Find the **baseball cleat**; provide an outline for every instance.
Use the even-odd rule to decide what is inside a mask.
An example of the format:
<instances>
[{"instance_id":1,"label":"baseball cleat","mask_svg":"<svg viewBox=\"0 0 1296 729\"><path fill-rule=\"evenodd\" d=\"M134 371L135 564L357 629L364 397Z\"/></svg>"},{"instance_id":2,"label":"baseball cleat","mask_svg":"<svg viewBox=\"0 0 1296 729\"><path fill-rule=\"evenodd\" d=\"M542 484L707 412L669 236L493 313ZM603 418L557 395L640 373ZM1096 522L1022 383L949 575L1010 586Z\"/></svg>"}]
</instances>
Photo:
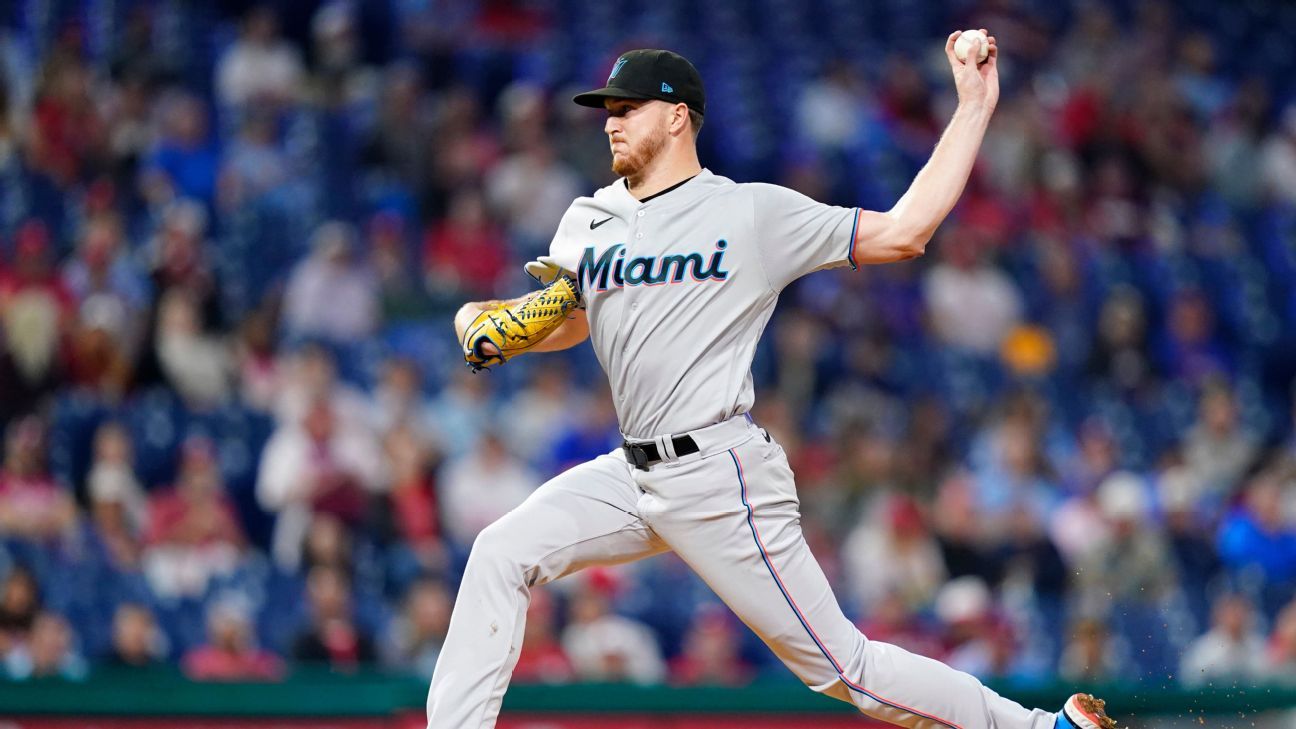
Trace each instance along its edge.
<instances>
[{"instance_id":1,"label":"baseball cleat","mask_svg":"<svg viewBox=\"0 0 1296 729\"><path fill-rule=\"evenodd\" d=\"M1078 693L1071 696L1065 703L1063 709L1059 712L1056 724L1056 729L1116 729L1116 722L1106 715L1104 708L1105 702L1088 694Z\"/></svg>"}]
</instances>

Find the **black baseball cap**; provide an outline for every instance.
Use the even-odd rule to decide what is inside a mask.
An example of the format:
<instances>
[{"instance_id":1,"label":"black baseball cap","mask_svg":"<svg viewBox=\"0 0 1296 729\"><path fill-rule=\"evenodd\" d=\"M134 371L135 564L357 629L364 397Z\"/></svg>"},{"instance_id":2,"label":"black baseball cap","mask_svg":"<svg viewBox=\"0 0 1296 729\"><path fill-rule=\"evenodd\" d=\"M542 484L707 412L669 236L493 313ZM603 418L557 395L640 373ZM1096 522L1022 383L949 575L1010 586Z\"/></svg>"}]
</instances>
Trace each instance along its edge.
<instances>
[{"instance_id":1,"label":"black baseball cap","mask_svg":"<svg viewBox=\"0 0 1296 729\"><path fill-rule=\"evenodd\" d=\"M595 108L604 108L604 98L655 99L675 103L685 103L692 110L704 115L705 98L702 80L696 68L684 57L667 50L641 49L627 52L618 58L610 73L605 87L576 95L572 100L579 105Z\"/></svg>"}]
</instances>

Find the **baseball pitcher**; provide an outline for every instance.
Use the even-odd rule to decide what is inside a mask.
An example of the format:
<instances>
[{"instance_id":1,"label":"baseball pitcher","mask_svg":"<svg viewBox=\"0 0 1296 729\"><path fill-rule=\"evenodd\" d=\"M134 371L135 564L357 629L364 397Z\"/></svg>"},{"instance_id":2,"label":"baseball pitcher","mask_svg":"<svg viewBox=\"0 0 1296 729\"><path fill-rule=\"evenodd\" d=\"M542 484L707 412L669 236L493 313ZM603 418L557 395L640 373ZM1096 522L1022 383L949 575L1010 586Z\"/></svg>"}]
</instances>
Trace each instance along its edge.
<instances>
[{"instance_id":1,"label":"baseball pitcher","mask_svg":"<svg viewBox=\"0 0 1296 729\"><path fill-rule=\"evenodd\" d=\"M530 589L588 566L630 562L671 549L681 557L806 685L878 719L906 727L1040 729L1108 729L1114 725L1097 699L1078 693L1058 712L1029 709L995 694L972 676L865 636L845 617L800 530L797 491L784 451L748 414L754 399L750 366L756 345L782 290L799 277L824 268L904 261L922 255L929 239L961 195L998 98L997 41L989 35L987 60L978 65L979 42L959 61L953 33L945 46L957 89L958 107L929 161L891 211L877 212L824 205L788 189L768 184L738 184L700 167L695 144L706 111L702 80L691 62L667 50L637 50L618 58L604 88L576 95L575 103L604 109L614 171L622 179L569 206L547 255L526 266L547 287L520 300L467 303L454 319L467 363L476 370L496 365L518 354L566 349L588 338L608 375L624 443L616 450L556 476L513 511L483 531L475 541L428 697L428 729L493 728L521 646Z\"/></svg>"}]
</instances>

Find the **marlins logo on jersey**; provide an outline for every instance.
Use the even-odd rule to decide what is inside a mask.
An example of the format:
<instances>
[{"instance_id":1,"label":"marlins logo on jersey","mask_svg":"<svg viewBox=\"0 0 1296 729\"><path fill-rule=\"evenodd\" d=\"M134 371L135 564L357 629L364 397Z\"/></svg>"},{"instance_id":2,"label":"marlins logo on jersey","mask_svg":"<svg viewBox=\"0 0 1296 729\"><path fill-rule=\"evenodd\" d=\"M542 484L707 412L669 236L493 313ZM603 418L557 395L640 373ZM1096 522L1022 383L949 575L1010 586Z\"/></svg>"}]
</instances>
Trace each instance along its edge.
<instances>
[{"instance_id":1,"label":"marlins logo on jersey","mask_svg":"<svg viewBox=\"0 0 1296 729\"><path fill-rule=\"evenodd\" d=\"M684 282L686 275L696 282L725 281L729 274L722 267L727 241L722 239L716 242L715 251L707 261L701 253L673 254L659 256L643 256L626 259L626 247L622 244L614 244L597 257L594 246L586 247L579 265L578 278L584 291L606 291L609 287L609 277L614 288Z\"/></svg>"}]
</instances>

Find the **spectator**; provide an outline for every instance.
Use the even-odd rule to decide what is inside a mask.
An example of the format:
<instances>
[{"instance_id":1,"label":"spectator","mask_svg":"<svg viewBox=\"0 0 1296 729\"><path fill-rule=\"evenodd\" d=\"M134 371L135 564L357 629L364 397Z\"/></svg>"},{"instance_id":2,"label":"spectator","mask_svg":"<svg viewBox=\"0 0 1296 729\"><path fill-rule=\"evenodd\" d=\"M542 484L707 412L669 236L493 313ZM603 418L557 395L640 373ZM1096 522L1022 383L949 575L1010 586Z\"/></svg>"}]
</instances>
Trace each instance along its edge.
<instances>
[{"instance_id":1,"label":"spectator","mask_svg":"<svg viewBox=\"0 0 1296 729\"><path fill-rule=\"evenodd\" d=\"M280 394L282 368L274 350L275 318L263 309L258 309L247 316L238 328L237 338L233 345L234 359L238 374L239 387L238 394L242 403L256 411L271 412Z\"/></svg>"},{"instance_id":2,"label":"spectator","mask_svg":"<svg viewBox=\"0 0 1296 729\"><path fill-rule=\"evenodd\" d=\"M875 122L877 110L870 107L865 81L849 63L831 64L823 75L804 86L800 102L796 106L796 132L799 138L823 153L840 153L856 141L861 129Z\"/></svg>"},{"instance_id":3,"label":"spectator","mask_svg":"<svg viewBox=\"0 0 1296 729\"><path fill-rule=\"evenodd\" d=\"M1220 560L1215 548L1215 540L1205 523L1205 515L1199 513L1197 501L1200 489L1189 472L1181 465L1172 465L1161 472L1158 484L1159 500L1165 513L1164 518L1177 573L1181 576L1185 589L1204 606L1207 587L1220 571Z\"/></svg>"},{"instance_id":4,"label":"spectator","mask_svg":"<svg viewBox=\"0 0 1296 729\"><path fill-rule=\"evenodd\" d=\"M627 681L640 684L659 683L665 676L665 668L657 643L648 627L631 619L613 613L609 605L618 587L616 576L605 570L586 570L584 579L573 595L569 609L570 621L562 636L562 644L575 669L578 679L586 681L615 682Z\"/></svg>"},{"instance_id":5,"label":"spectator","mask_svg":"<svg viewBox=\"0 0 1296 729\"><path fill-rule=\"evenodd\" d=\"M1215 604L1211 629L1187 646L1181 662L1179 676L1181 682L1188 687L1197 687L1217 681L1225 682L1255 680L1263 673L1266 653L1264 639L1253 627L1254 613L1251 603L1242 595L1228 594L1218 599Z\"/></svg>"},{"instance_id":6,"label":"spectator","mask_svg":"<svg viewBox=\"0 0 1296 729\"><path fill-rule=\"evenodd\" d=\"M1127 649L1121 638L1112 637L1103 621L1094 619L1081 619L1073 625L1070 637L1062 652L1058 668L1059 675L1067 681L1089 684L1111 683L1121 679L1130 678L1126 655Z\"/></svg>"},{"instance_id":7,"label":"spectator","mask_svg":"<svg viewBox=\"0 0 1296 729\"><path fill-rule=\"evenodd\" d=\"M198 301L186 291L174 289L163 295L158 303L157 328L153 346L155 356L167 383L193 411L208 412L225 403L232 390L234 366L228 346L222 338L203 333L202 316Z\"/></svg>"},{"instance_id":8,"label":"spectator","mask_svg":"<svg viewBox=\"0 0 1296 729\"><path fill-rule=\"evenodd\" d=\"M309 603L310 623L293 641L292 655L295 660L310 663L325 664L334 670L353 671L361 664L372 663L375 658L373 643L367 634L355 624L352 614L349 580L343 572L334 567L318 566L311 569L307 578L307 598Z\"/></svg>"},{"instance_id":9,"label":"spectator","mask_svg":"<svg viewBox=\"0 0 1296 729\"><path fill-rule=\"evenodd\" d=\"M41 609L41 600L39 588L35 575L26 567L16 564L8 570L0 587L0 654L15 646L20 646L28 642L36 619Z\"/></svg>"},{"instance_id":10,"label":"spectator","mask_svg":"<svg viewBox=\"0 0 1296 729\"><path fill-rule=\"evenodd\" d=\"M68 289L83 304L96 295L111 297L130 316L135 316L147 309L150 297L147 283L140 274L124 247L122 223L114 214L103 214L91 219L85 224L76 258L68 263L63 273ZM143 331L132 328L125 331L127 343L133 344L142 338Z\"/></svg>"},{"instance_id":11,"label":"spectator","mask_svg":"<svg viewBox=\"0 0 1296 729\"><path fill-rule=\"evenodd\" d=\"M181 199L165 207L158 231L148 245L150 258L150 279L159 300L172 290L182 291L195 302L201 315L201 328L205 333L219 329L222 322L219 282L208 257L212 245L205 237L208 221L206 211L198 201Z\"/></svg>"},{"instance_id":12,"label":"spectator","mask_svg":"<svg viewBox=\"0 0 1296 729\"><path fill-rule=\"evenodd\" d=\"M230 47L219 61L216 68L216 89L221 103L228 107L240 108L253 104L267 104L273 107L295 101L303 88L304 70L299 54L292 46L278 37L278 21L272 8L267 5L258 5L249 10L244 18L238 39Z\"/></svg>"},{"instance_id":13,"label":"spectator","mask_svg":"<svg viewBox=\"0 0 1296 729\"><path fill-rule=\"evenodd\" d=\"M555 602L549 590L543 587L536 587L531 590L519 660L514 669L513 680L519 682L558 684L573 681L574 669L564 650L556 630L555 622L557 613Z\"/></svg>"},{"instance_id":14,"label":"spectator","mask_svg":"<svg viewBox=\"0 0 1296 729\"><path fill-rule=\"evenodd\" d=\"M428 187L428 178L432 171L430 157L437 149L449 154L453 140L435 133L432 109L428 103L419 73L412 64L395 63L385 70L373 128L363 143L362 157L369 167L383 170L397 177L408 189L422 191ZM443 145L427 145L428 139L442 139Z\"/></svg>"},{"instance_id":15,"label":"spectator","mask_svg":"<svg viewBox=\"0 0 1296 729\"><path fill-rule=\"evenodd\" d=\"M1273 158L1281 159L1281 152L1276 149L1269 151L1270 156L1266 158L1263 146L1263 137L1271 115L1269 94L1265 83L1256 77L1243 84L1222 116L1212 125L1206 147L1211 168L1211 183L1230 204L1242 209L1253 209L1266 191L1265 167Z\"/></svg>"},{"instance_id":16,"label":"spectator","mask_svg":"<svg viewBox=\"0 0 1296 729\"><path fill-rule=\"evenodd\" d=\"M173 488L158 491L150 497L148 530L145 540L144 569L155 595L169 597L182 596L201 597L213 577L231 573L239 563L246 542L236 512L224 489L224 484L217 465L214 444L203 436L192 436L183 443L177 481Z\"/></svg>"},{"instance_id":17,"label":"spectator","mask_svg":"<svg viewBox=\"0 0 1296 729\"><path fill-rule=\"evenodd\" d=\"M448 210L448 201L455 191L475 187L482 188L487 174L498 167L502 150L499 135L484 127L482 103L475 91L466 85L458 85L447 90L443 98L432 134L434 138L443 140L433 152L432 173L421 187L429 208L444 211ZM488 189L487 198L492 209L497 210ZM552 234L554 228L550 228L546 235Z\"/></svg>"},{"instance_id":18,"label":"spectator","mask_svg":"<svg viewBox=\"0 0 1296 729\"><path fill-rule=\"evenodd\" d=\"M404 425L389 431L383 443L392 477L388 500L389 509L393 523L393 532L400 546L423 571L444 568L445 555L439 506L435 487L430 476L428 453L412 430Z\"/></svg>"},{"instance_id":19,"label":"spectator","mask_svg":"<svg viewBox=\"0 0 1296 729\"><path fill-rule=\"evenodd\" d=\"M68 373L69 383L106 405L115 405L124 397L133 376L133 354L135 341L130 339L132 328L130 314L119 300L107 294L96 294L83 301L69 340Z\"/></svg>"},{"instance_id":20,"label":"spectator","mask_svg":"<svg viewBox=\"0 0 1296 729\"><path fill-rule=\"evenodd\" d=\"M436 579L421 579L410 586L405 595L403 613L391 626L385 662L388 666L429 680L435 668L449 625L453 603L452 598L444 583Z\"/></svg>"},{"instance_id":21,"label":"spectator","mask_svg":"<svg viewBox=\"0 0 1296 729\"><path fill-rule=\"evenodd\" d=\"M540 478L510 453L498 434L489 431L474 450L462 455L443 466L437 480L447 537L460 548L468 548L480 531L523 502L540 484Z\"/></svg>"},{"instance_id":22,"label":"spectator","mask_svg":"<svg viewBox=\"0 0 1296 729\"><path fill-rule=\"evenodd\" d=\"M447 217L427 233L423 253L423 267L426 284L430 290L455 292L461 298L472 300L490 299L501 295L501 286L508 271L510 253L502 231L488 218L484 196L478 191L470 189L457 193L451 200Z\"/></svg>"},{"instance_id":23,"label":"spectator","mask_svg":"<svg viewBox=\"0 0 1296 729\"><path fill-rule=\"evenodd\" d=\"M485 189L488 202L506 223L515 251L526 258L545 252L555 229L572 199L580 195L581 185L577 176L566 164L556 158L554 149L545 134L543 123L518 127L527 129L526 137L519 140L519 150L500 162L487 176Z\"/></svg>"},{"instance_id":24,"label":"spectator","mask_svg":"<svg viewBox=\"0 0 1296 729\"><path fill-rule=\"evenodd\" d=\"M1274 627L1268 642L1268 649L1265 655L1265 674L1267 679L1290 683L1296 679L1296 599L1283 607L1274 621Z\"/></svg>"},{"instance_id":25,"label":"spectator","mask_svg":"<svg viewBox=\"0 0 1296 729\"><path fill-rule=\"evenodd\" d=\"M39 220L29 220L20 226L15 238L13 267L6 269L0 262L0 374L9 384L0 390L0 426L8 420L7 415L29 413L44 394L50 392L61 379L60 351L70 331L75 311L74 298L52 267L53 254L47 229Z\"/></svg>"},{"instance_id":26,"label":"spectator","mask_svg":"<svg viewBox=\"0 0 1296 729\"><path fill-rule=\"evenodd\" d=\"M1065 491L1069 494L1088 494L1093 492L1104 479L1116 470L1119 465L1121 453L1119 445L1108 424L1097 418L1090 418L1081 424L1078 435L1078 453L1063 467L1062 481Z\"/></svg>"},{"instance_id":27,"label":"spectator","mask_svg":"<svg viewBox=\"0 0 1296 729\"><path fill-rule=\"evenodd\" d=\"M182 665L185 675L192 680L201 681L268 681L277 680L284 675L284 664L278 657L256 645L248 607L240 598L224 598L212 604L207 613L207 643L192 649L183 656Z\"/></svg>"},{"instance_id":28,"label":"spectator","mask_svg":"<svg viewBox=\"0 0 1296 729\"><path fill-rule=\"evenodd\" d=\"M375 433L386 433L397 428L409 428L416 432L425 424L421 421L423 399L421 377L417 364L410 359L393 358L384 363L382 374L370 398L370 426Z\"/></svg>"},{"instance_id":29,"label":"spectator","mask_svg":"<svg viewBox=\"0 0 1296 729\"><path fill-rule=\"evenodd\" d=\"M163 669L168 646L165 636L156 624L152 611L140 603L122 603L115 610L112 627L112 648L107 664L114 668L135 670L148 669Z\"/></svg>"},{"instance_id":30,"label":"spectator","mask_svg":"<svg viewBox=\"0 0 1296 729\"><path fill-rule=\"evenodd\" d=\"M918 505L908 497L898 496L891 499L878 522L862 520L842 547L843 561L856 598L865 609L870 609L889 595L900 597L909 608L928 604L947 577L939 547L928 531L925 517Z\"/></svg>"},{"instance_id":31,"label":"spectator","mask_svg":"<svg viewBox=\"0 0 1296 729\"><path fill-rule=\"evenodd\" d=\"M512 414L501 426L520 457L532 464L545 464L564 432L587 425L586 418L578 415L586 405L579 393L571 386L568 373L560 366L542 366L535 368L528 386L519 389L504 410ZM571 460L565 458L557 465L564 468ZM598 445L606 445L606 438L599 438Z\"/></svg>"},{"instance_id":32,"label":"spectator","mask_svg":"<svg viewBox=\"0 0 1296 729\"><path fill-rule=\"evenodd\" d=\"M551 425L553 442L545 460L551 472L557 473L604 454L618 447L622 439L610 390L600 382L586 397L571 396L566 403L567 417Z\"/></svg>"},{"instance_id":33,"label":"spectator","mask_svg":"<svg viewBox=\"0 0 1296 729\"><path fill-rule=\"evenodd\" d=\"M1143 300L1136 289L1127 285L1114 287L1102 305L1096 328L1094 344L1086 370L1090 376L1109 383L1125 392L1139 391L1149 384L1155 372L1147 341L1147 318Z\"/></svg>"},{"instance_id":34,"label":"spectator","mask_svg":"<svg viewBox=\"0 0 1296 729\"><path fill-rule=\"evenodd\" d=\"M34 415L10 424L5 437L5 458L0 473L0 537L16 538L37 543L47 543L70 537L77 521L76 507L70 495L53 480L45 466L45 444L42 424Z\"/></svg>"},{"instance_id":35,"label":"spectator","mask_svg":"<svg viewBox=\"0 0 1296 729\"><path fill-rule=\"evenodd\" d=\"M129 9L123 23L121 44L114 50L110 65L111 76L125 81L137 78L146 83L160 83L176 78L176 60L163 56L153 41L157 28L156 10L147 5L136 5Z\"/></svg>"},{"instance_id":36,"label":"spectator","mask_svg":"<svg viewBox=\"0 0 1296 729\"><path fill-rule=\"evenodd\" d=\"M985 522L986 534L1007 535L1005 528L1014 510L1025 509L1040 524L1044 524L1057 506L1060 494L1040 442L1039 425L1034 416L1011 412L990 432L988 461L979 468L974 481L979 510Z\"/></svg>"},{"instance_id":37,"label":"spectator","mask_svg":"<svg viewBox=\"0 0 1296 729\"><path fill-rule=\"evenodd\" d=\"M1229 498L1239 486L1241 479L1255 458L1258 446L1254 436L1245 429L1238 419L1237 406L1232 392L1224 383L1216 381L1204 388L1199 401L1198 420L1186 436L1184 451L1186 462L1194 478L1202 485L1206 496L1218 503Z\"/></svg>"},{"instance_id":38,"label":"spectator","mask_svg":"<svg viewBox=\"0 0 1296 729\"><path fill-rule=\"evenodd\" d=\"M42 612L35 617L28 640L10 651L4 658L5 669L10 679L21 680L32 678L60 678L66 680L81 680L87 675L87 663L74 649L74 636L71 628L63 617L49 612Z\"/></svg>"},{"instance_id":39,"label":"spectator","mask_svg":"<svg viewBox=\"0 0 1296 729\"><path fill-rule=\"evenodd\" d=\"M979 249L982 245L968 228L957 227L945 234L945 239L938 247L942 261L929 271L924 282L924 294L935 335L948 345L985 357L997 355L1002 338L1021 319L1023 307L1020 295L1010 279L997 269L985 262Z\"/></svg>"},{"instance_id":40,"label":"spectator","mask_svg":"<svg viewBox=\"0 0 1296 729\"><path fill-rule=\"evenodd\" d=\"M1160 368L1175 379L1193 385L1210 385L1212 378L1225 377L1232 373L1231 355L1215 331L1215 320L1210 301L1202 291L1187 289L1174 294L1169 304L1164 337L1159 346Z\"/></svg>"},{"instance_id":41,"label":"spectator","mask_svg":"<svg viewBox=\"0 0 1296 729\"><path fill-rule=\"evenodd\" d=\"M475 449L486 431L492 427L495 405L490 398L491 394L483 380L462 368L454 372L444 384L440 392L431 399L424 415L424 429L430 434L434 446L439 452L447 454L463 454Z\"/></svg>"},{"instance_id":42,"label":"spectator","mask_svg":"<svg viewBox=\"0 0 1296 729\"><path fill-rule=\"evenodd\" d=\"M1002 581L1005 585L1029 586L1031 596L1039 603L1044 603L1051 607L1060 606L1066 595L1070 574L1059 550L1045 530L1044 526L1029 508L1018 507L1009 514L1006 538L1001 544L994 561L1002 565L1003 572Z\"/></svg>"},{"instance_id":43,"label":"spectator","mask_svg":"<svg viewBox=\"0 0 1296 729\"><path fill-rule=\"evenodd\" d=\"M274 394L273 413L280 428L300 424L315 402L321 400L328 401L341 422L348 428L368 428L369 401L362 392L338 378L335 357L327 347L319 343L307 343L296 350L281 363L274 363L274 381L278 384Z\"/></svg>"},{"instance_id":44,"label":"spectator","mask_svg":"<svg viewBox=\"0 0 1296 729\"><path fill-rule=\"evenodd\" d=\"M853 533L861 531L864 524L883 525L889 518L887 511L900 496L901 485L897 465L901 448L895 436L872 424L846 428L840 443L834 445L833 451L811 460L819 465L809 465L808 477L818 469L834 468L831 472L812 479L815 484L799 490L803 515L824 523L834 543L844 545ZM757 420L773 434L768 420ZM792 466L799 475L804 472L797 463ZM844 558L850 550L843 549Z\"/></svg>"},{"instance_id":45,"label":"spectator","mask_svg":"<svg viewBox=\"0 0 1296 729\"><path fill-rule=\"evenodd\" d=\"M976 577L984 583L996 583L1001 570L986 544L988 539L971 485L971 479L964 474L957 474L945 480L940 488L935 503L934 522L943 560L952 579L968 576Z\"/></svg>"},{"instance_id":46,"label":"spectator","mask_svg":"<svg viewBox=\"0 0 1296 729\"><path fill-rule=\"evenodd\" d=\"M885 595L872 606L866 618L858 625L867 638L893 644L915 654L931 657L939 657L944 653L940 633L899 595Z\"/></svg>"},{"instance_id":47,"label":"spectator","mask_svg":"<svg viewBox=\"0 0 1296 729\"><path fill-rule=\"evenodd\" d=\"M30 144L30 163L34 170L44 174L65 189L82 180L87 173L103 162L105 128L94 97L91 93L91 73L78 54L65 46L53 51L44 67L32 114L33 122Z\"/></svg>"},{"instance_id":48,"label":"spectator","mask_svg":"<svg viewBox=\"0 0 1296 729\"><path fill-rule=\"evenodd\" d=\"M134 472L133 445L129 431L120 423L110 421L101 425L95 433L93 461L86 480L93 522L114 563L124 568L137 565L141 538L147 522L147 503L145 494Z\"/></svg>"},{"instance_id":49,"label":"spectator","mask_svg":"<svg viewBox=\"0 0 1296 729\"><path fill-rule=\"evenodd\" d=\"M1095 602L1116 602L1135 601L1152 604L1166 597L1177 584L1177 575L1167 568L1172 564L1169 545L1163 530L1151 520L1151 502L1147 487L1141 478L1127 472L1117 472L1102 482L1097 491L1097 504L1106 524L1102 538L1095 537L1095 545L1077 565L1077 581Z\"/></svg>"},{"instance_id":50,"label":"spectator","mask_svg":"<svg viewBox=\"0 0 1296 729\"><path fill-rule=\"evenodd\" d=\"M714 605L707 609L698 610L686 633L681 654L670 663L670 681L678 685L708 685L741 686L749 684L754 678L754 671L739 655L740 644L738 632L728 611L720 605Z\"/></svg>"},{"instance_id":51,"label":"spectator","mask_svg":"<svg viewBox=\"0 0 1296 729\"><path fill-rule=\"evenodd\" d=\"M347 224L332 221L319 227L312 236L312 253L295 268L290 276L284 300L283 328L288 335L300 337L318 337L337 343L354 342L375 331L379 309L377 281L368 271L353 265L353 232Z\"/></svg>"},{"instance_id":52,"label":"spectator","mask_svg":"<svg viewBox=\"0 0 1296 729\"><path fill-rule=\"evenodd\" d=\"M381 319L386 322L415 320L428 316L430 311L453 306L459 303L453 290L429 290L424 287L418 268L412 261L412 252L406 240L406 222L400 214L384 210L374 215L368 223L368 265L374 273L380 296Z\"/></svg>"},{"instance_id":53,"label":"spectator","mask_svg":"<svg viewBox=\"0 0 1296 729\"><path fill-rule=\"evenodd\" d=\"M334 0L321 4L311 19L312 63L318 81L325 89L325 99L331 93L336 94L340 103L350 106L365 107L372 103L377 81L374 69L363 65L359 34L354 6L344 0Z\"/></svg>"},{"instance_id":54,"label":"spectator","mask_svg":"<svg viewBox=\"0 0 1296 729\"><path fill-rule=\"evenodd\" d=\"M210 133L208 122L208 109L200 98L185 92L160 100L161 129L157 145L147 162L140 181L142 194L149 203L158 208L163 208L178 198L189 198L199 201L209 210L213 207L219 163L219 145Z\"/></svg>"},{"instance_id":55,"label":"spectator","mask_svg":"<svg viewBox=\"0 0 1296 729\"><path fill-rule=\"evenodd\" d=\"M1282 473L1266 471L1257 475L1246 488L1241 506L1221 524L1218 536L1218 551L1221 561L1228 567L1241 575L1247 574L1275 586L1296 581L1296 531L1283 510L1284 480Z\"/></svg>"},{"instance_id":56,"label":"spectator","mask_svg":"<svg viewBox=\"0 0 1296 729\"><path fill-rule=\"evenodd\" d=\"M154 130L152 122L152 90L147 80L139 75L131 75L122 79L120 85L111 91L104 112L106 124L109 179L118 190L127 191L133 190L140 168L154 141Z\"/></svg>"},{"instance_id":57,"label":"spectator","mask_svg":"<svg viewBox=\"0 0 1296 729\"><path fill-rule=\"evenodd\" d=\"M1280 453L1282 457L1289 460L1296 461L1296 377L1290 382L1289 395L1289 402L1286 409L1288 414L1288 421L1292 426L1282 447Z\"/></svg>"},{"instance_id":58,"label":"spectator","mask_svg":"<svg viewBox=\"0 0 1296 729\"><path fill-rule=\"evenodd\" d=\"M258 476L257 495L262 507L278 514L274 536L273 553L277 562L287 569L295 569L300 561L300 546L312 514L319 512L332 514L350 526L358 525L367 515L369 495L385 486L384 466L377 442L367 430L340 421L329 400L317 400L299 425L280 426L266 445Z\"/></svg>"},{"instance_id":59,"label":"spectator","mask_svg":"<svg viewBox=\"0 0 1296 729\"><path fill-rule=\"evenodd\" d=\"M354 542L344 523L334 515L323 513L313 515L304 541L301 573L307 573L316 566L325 566L339 570L349 576L355 574L355 555Z\"/></svg>"},{"instance_id":60,"label":"spectator","mask_svg":"<svg viewBox=\"0 0 1296 729\"><path fill-rule=\"evenodd\" d=\"M1281 123L1268 134L1261 148L1260 158L1263 162L1260 168L1260 177L1265 191L1271 199L1291 205L1296 205L1296 101L1288 104L1280 116Z\"/></svg>"},{"instance_id":61,"label":"spectator","mask_svg":"<svg viewBox=\"0 0 1296 729\"><path fill-rule=\"evenodd\" d=\"M244 114L238 135L226 151L219 179L221 205L225 210L236 211L269 198L289 181L291 172L287 155L278 145L275 121L271 113L264 110L248 110Z\"/></svg>"},{"instance_id":62,"label":"spectator","mask_svg":"<svg viewBox=\"0 0 1296 729\"><path fill-rule=\"evenodd\" d=\"M934 602L935 613L945 630L946 654L940 659L952 667L980 676L989 674L993 661L993 641L1005 637L994 632L993 598L986 584L977 577L966 576L953 579L943 585Z\"/></svg>"}]
</instances>

